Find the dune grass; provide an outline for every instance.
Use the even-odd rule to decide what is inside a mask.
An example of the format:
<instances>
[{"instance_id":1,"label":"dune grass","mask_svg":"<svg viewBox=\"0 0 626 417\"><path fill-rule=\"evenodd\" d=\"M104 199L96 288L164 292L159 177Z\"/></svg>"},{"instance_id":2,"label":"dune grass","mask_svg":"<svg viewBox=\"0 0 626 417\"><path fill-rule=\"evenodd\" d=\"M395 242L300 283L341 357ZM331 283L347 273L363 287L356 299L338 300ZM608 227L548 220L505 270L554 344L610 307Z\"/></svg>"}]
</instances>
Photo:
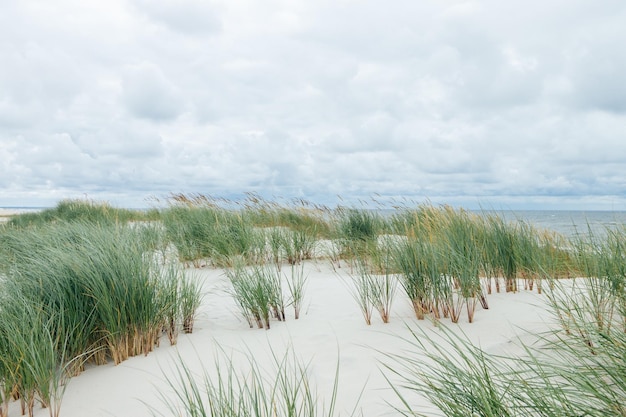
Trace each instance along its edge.
<instances>
[{"instance_id":1,"label":"dune grass","mask_svg":"<svg viewBox=\"0 0 626 417\"><path fill-rule=\"evenodd\" d=\"M383 323L389 323L391 309L397 288L397 277L386 267L381 275L373 272L370 265L362 259L356 259L356 273L350 275L351 281L347 282L348 287L362 314L367 325L371 325L373 312L377 311Z\"/></svg>"},{"instance_id":2,"label":"dune grass","mask_svg":"<svg viewBox=\"0 0 626 417\"><path fill-rule=\"evenodd\" d=\"M399 401L394 407L399 414L407 416L539 416L554 417L577 416L626 416L626 408L623 401L626 395L626 357L623 350L626 345L626 332L620 327L608 327L604 324L585 319L595 314L594 300L586 298L590 293L577 293L576 302L572 303L570 290L557 281L550 291L551 309L559 318L571 318L563 326L536 336L536 341L526 344L520 343L526 353L516 357L491 356L464 337L444 328L437 336L420 329L411 329L410 338L404 340L416 354L411 356L386 354L385 374ZM409 393L416 393L429 399L441 414L437 414L428 408L412 405Z\"/></svg>"},{"instance_id":3,"label":"dune grass","mask_svg":"<svg viewBox=\"0 0 626 417\"><path fill-rule=\"evenodd\" d=\"M291 265L295 265L300 263L305 260L313 259L315 255L315 249L317 237L307 229L299 230L294 230L283 227L274 227L272 228L264 229L267 245L269 249L271 261L280 268L283 262L285 262Z\"/></svg>"},{"instance_id":4,"label":"dune grass","mask_svg":"<svg viewBox=\"0 0 626 417\"><path fill-rule=\"evenodd\" d=\"M244 257L247 263L264 263L269 256L277 265L284 261L294 264L313 257L315 241L330 234L326 211L319 207L310 206L301 201L298 205L286 206L266 201L253 195L240 202L213 198L202 195L182 195L174 195L168 202L168 207L161 212L168 240L177 248L181 261L192 264L197 267L204 262L210 262L216 266L233 266L229 263L233 258Z\"/></svg>"},{"instance_id":5,"label":"dune grass","mask_svg":"<svg viewBox=\"0 0 626 417\"><path fill-rule=\"evenodd\" d=\"M199 287L183 274L176 263L165 267L153 260L152 241L147 241L141 228L76 220L72 222L56 222L22 228L11 226L4 228L0 236L0 347L3 351L0 369L0 384L5 404L12 394L22 400L26 410L32 416L35 399L57 415L64 380L82 371L85 361L90 360L97 364L106 363L109 359L118 364L130 356L149 353L158 343L162 331L172 324L190 331L195 310L199 303ZM180 290L171 296L172 283Z\"/></svg>"},{"instance_id":6,"label":"dune grass","mask_svg":"<svg viewBox=\"0 0 626 417\"><path fill-rule=\"evenodd\" d=\"M172 206L162 212L163 222L165 227L167 239L176 247L181 261L187 263L191 263L196 267L200 266L201 262L210 260L215 266L231 266L228 261L236 256L244 256L249 263L258 262L264 254L265 244L265 237L260 231L256 229L244 213L211 206Z\"/></svg>"},{"instance_id":7,"label":"dune grass","mask_svg":"<svg viewBox=\"0 0 626 417\"><path fill-rule=\"evenodd\" d=\"M410 327L410 337L404 340L410 351L421 352L411 356L386 354L385 374L398 399L394 409L404 416L539 416L554 417L577 416L626 416L626 408L623 400L626 396L626 317L624 313L626 274L623 252L626 235L623 227L606 230L603 240L593 234L581 235L573 242L567 256L578 260L573 268L581 270L586 277L569 280L543 277L549 283L544 289L550 310L559 325L534 336L531 342L517 341L524 353L514 357L489 355L465 337L444 328L437 334ZM563 255L552 237L547 240L539 239L540 269L549 266L556 270ZM419 407L411 403L412 393L428 398L439 414L426 407ZM556 251L558 259L547 260L544 251Z\"/></svg>"},{"instance_id":8,"label":"dune grass","mask_svg":"<svg viewBox=\"0 0 626 417\"><path fill-rule=\"evenodd\" d=\"M513 358L490 355L468 341L443 327L437 335L418 329L409 329L408 348L400 355L386 354L384 372L399 401L392 406L395 413L408 416L437 415L430 408L421 410L411 403L412 393L427 397L443 416L519 416L626 415L622 403L626 393L624 351L625 341L623 247L626 240L623 230L611 230L603 241L589 235L574 243L554 234L540 232L525 224L508 224L496 218L476 216L460 211L427 207L391 221L389 229L399 234L394 238L384 238L385 245L380 245L383 228L371 233L352 232L343 234L343 241L355 245L350 248L354 293L367 322L371 322L375 304L376 272L387 271L387 277L398 275L401 286L412 301L419 319L429 315L458 319L464 306L471 323L477 302L487 309L486 298L493 282L504 282L504 290L521 292L520 282L524 281L524 289L542 288L561 327L537 336L535 344L522 346L526 354ZM206 405L225 404L238 407L236 413L248 408L260 410L267 406L252 405L237 392L250 390L249 386L237 384L233 369L228 367L215 378L204 378L204 387L188 385L193 376L187 367L179 371L176 390L183 407L189 407L202 415L222 415L219 410ZM569 287L557 278L581 271L587 276L579 286ZM251 282L256 285L266 279L252 267L247 267L255 277ZM260 297L267 311L271 312L270 296ZM272 394L255 394L254 398L272 398ZM241 273L247 268L243 265L230 274ZM274 386L270 380L265 386Z\"/></svg>"},{"instance_id":9,"label":"dune grass","mask_svg":"<svg viewBox=\"0 0 626 417\"><path fill-rule=\"evenodd\" d=\"M541 291L542 279L566 277L580 270L573 247L565 238L557 234L538 230L522 222L505 222L502 217L491 213L471 213L446 206L437 208L428 205L410 209L404 209L393 214L388 221L389 231L403 238L394 240L393 251L394 262L404 291L412 302L418 320L430 315L436 320L449 317L454 323L460 319L462 309L466 308L468 321L472 322L478 305L488 310L488 295L494 291L500 292L502 281L507 292L518 292L518 282L524 281L524 289Z\"/></svg>"},{"instance_id":10,"label":"dune grass","mask_svg":"<svg viewBox=\"0 0 626 417\"><path fill-rule=\"evenodd\" d=\"M301 310L303 306L304 299L307 280L308 278L304 270L304 264L300 264L299 266L295 265L291 265L290 272L288 276L285 273L285 280L289 295L288 304L293 307L294 315L294 319L299 319Z\"/></svg>"},{"instance_id":11,"label":"dune grass","mask_svg":"<svg viewBox=\"0 0 626 417\"><path fill-rule=\"evenodd\" d=\"M158 210L154 209L144 211L113 207L109 203L83 199L70 199L60 201L55 207L42 210L41 212L19 214L11 217L8 222L9 226L18 227L39 226L47 223L56 222L69 222L78 221L102 224L121 224L133 221L152 221L159 220L159 214Z\"/></svg>"},{"instance_id":12,"label":"dune grass","mask_svg":"<svg viewBox=\"0 0 626 417\"><path fill-rule=\"evenodd\" d=\"M285 311L286 300L283 291L283 285L281 272L274 264L248 267L244 263L239 263L226 272L228 278L231 284L230 294L233 296L240 308L241 313L252 328L255 323L258 328L264 328L269 330L271 325L270 317L282 321L286 320Z\"/></svg>"},{"instance_id":13,"label":"dune grass","mask_svg":"<svg viewBox=\"0 0 626 417\"><path fill-rule=\"evenodd\" d=\"M173 196L167 208L147 214L113 208L105 203L65 201L34 216L16 216L0 229L0 417L5 417L12 397L21 399L25 412L32 413L37 402L49 408L51 416L58 416L66 379L82 371L85 361L119 363L130 356L150 353L164 333L174 345L180 331L192 332L195 313L201 298L199 283L183 271L181 262L199 267L209 265L225 267L242 314L250 326L269 329L273 320L286 320L285 309L293 305L295 318L299 317L306 284L303 261L324 253L315 249L321 238L333 249L333 266L341 257L351 266L354 294L369 325L376 310L387 323L397 284L412 304L417 318L459 322L465 309L467 321L472 322L479 305L488 309L488 294L494 290L512 292L530 289L545 292L561 328L540 337L541 350L526 345L527 356L511 359L491 357L462 339L444 332L445 347L416 330L409 342L427 356L390 357L389 379L399 378L397 411L405 415L420 415L403 395L407 389L427 396L446 415L626 415L619 400L624 398L624 335L626 331L626 229L617 227L597 236L590 231L572 240L521 222L506 222L501 216L427 205L398 210L388 217L371 210L351 208L332 210L300 203L293 205L274 204L252 196L240 203L197 196ZM206 400L221 407L241 394L241 407L273 406L293 395L295 387L305 383L305 368L290 368L288 381L283 359L276 361L279 381L255 375L252 385L236 381L232 364L222 369L223 381L204 381L178 397L197 415L207 415ZM286 415L314 415L310 406L294 407ZM586 276L567 288L558 277ZM183 364L177 371L180 382L192 375ZM262 379L271 391L254 391ZM249 402L263 393L270 403ZM206 387L211 392L201 401L197 398ZM172 249L179 257L173 260L164 255ZM160 220L156 225L144 220Z\"/></svg>"},{"instance_id":14,"label":"dune grass","mask_svg":"<svg viewBox=\"0 0 626 417\"><path fill-rule=\"evenodd\" d=\"M448 207L438 211L427 208L412 214L404 213L404 220L408 239L399 243L394 250L394 259L401 276L401 283L407 295L412 302L417 318L424 319L427 314L431 314L436 320L449 317L453 322L458 322L464 305L467 309L468 321L472 321L476 306L479 301L484 308L488 308L481 284L480 279L484 251L480 237L480 222L463 211L456 212ZM399 223L396 218L396 228Z\"/></svg>"},{"instance_id":15,"label":"dune grass","mask_svg":"<svg viewBox=\"0 0 626 417\"><path fill-rule=\"evenodd\" d=\"M162 407L149 406L154 416L227 417L239 416L262 417L302 417L335 416L339 414L335 411L339 385L339 362L337 365L332 390L325 399L320 397L309 374L310 363L302 362L290 347L282 356L271 349L272 365L270 370L261 368L255 360L256 354L251 351L245 352L243 361L234 359L233 355L220 348L214 358L213 364L201 366L202 372L194 372L192 367L179 357L172 369L164 371L165 380L174 395L160 391ZM356 415L356 409L349 415Z\"/></svg>"},{"instance_id":16,"label":"dune grass","mask_svg":"<svg viewBox=\"0 0 626 417\"><path fill-rule=\"evenodd\" d=\"M255 325L259 328L270 329L272 320L284 321L288 318L285 313L286 307L292 306L295 320L299 318L304 298L307 278L304 269L304 265L292 265L288 273L273 263L259 265L247 266L241 259L233 262L235 266L226 270L226 275L231 285L228 292L235 300L243 317L247 321L251 328Z\"/></svg>"},{"instance_id":17,"label":"dune grass","mask_svg":"<svg viewBox=\"0 0 626 417\"><path fill-rule=\"evenodd\" d=\"M333 212L334 219L334 230L333 239L339 244L341 257L352 259L358 256L361 257L376 247L378 237L382 234L385 229L385 222L381 215L372 210L340 207Z\"/></svg>"},{"instance_id":18,"label":"dune grass","mask_svg":"<svg viewBox=\"0 0 626 417\"><path fill-rule=\"evenodd\" d=\"M334 265L340 266L340 259L346 259L350 265L357 256L374 264L379 256L379 240L390 234L407 238L394 240L394 252L399 255L406 240L415 244L418 251L423 249L430 254L419 254L428 261L431 279L425 281L421 271L422 286L430 280L437 286L449 285L463 293L461 301L455 300L454 310L439 310L434 316L456 316L460 305L466 308L470 321L478 304L488 308L486 295L494 290L499 292L502 279L507 292L517 291L519 282L523 281L526 288L541 291L541 278L548 276L568 276L578 269L568 244L563 237L537 230L522 222L507 222L495 213L481 215L445 206L422 205L415 208L404 208L384 217L377 211L344 206L333 210L305 204L291 207L267 201L252 195L242 202L214 199L200 195L178 195L173 200L174 204L162 212L168 239L177 249L181 260L199 266L209 261L218 266L230 266L229 261L242 256L248 264L261 264L270 261L279 266L283 263L295 264L320 255L315 253L316 242L323 237L331 238L325 247ZM431 313L431 307L422 302L424 313L418 311L420 303L416 303L416 313L420 316ZM415 281L416 266L404 263L404 267L413 270L406 275ZM442 291L442 296L447 297L450 305L449 291ZM403 267L396 262L395 269L399 271ZM428 292L432 290L424 286L421 291Z\"/></svg>"},{"instance_id":19,"label":"dune grass","mask_svg":"<svg viewBox=\"0 0 626 417\"><path fill-rule=\"evenodd\" d=\"M254 194L249 194L245 200L236 204L244 212L255 226L265 228L285 228L293 231L304 232L317 238L329 238L331 235L331 226L329 222L330 214L330 210L326 207L313 204L301 199L297 199L286 203L280 203L276 201L268 201Z\"/></svg>"},{"instance_id":20,"label":"dune grass","mask_svg":"<svg viewBox=\"0 0 626 417\"><path fill-rule=\"evenodd\" d=\"M579 237L575 242L577 262L585 278L581 285L573 287L572 292L566 297L560 297L555 305L562 306L558 310L566 328L570 326L569 322L574 322L573 327L581 327L578 323L591 322L601 331L609 329L616 324L626 332L626 266L624 260L626 245L626 228L606 229L606 237L602 239L590 231L585 237ZM552 296L550 300L557 301Z\"/></svg>"},{"instance_id":21,"label":"dune grass","mask_svg":"<svg viewBox=\"0 0 626 417\"><path fill-rule=\"evenodd\" d=\"M182 269L177 264L169 263L159 270L159 282L156 297L158 304L162 306L162 310L164 318L163 328L168 338L171 345L176 344L178 336L181 330L186 334L193 333L196 312L200 306L203 297L199 281L193 276L189 276L183 273Z\"/></svg>"},{"instance_id":22,"label":"dune grass","mask_svg":"<svg viewBox=\"0 0 626 417\"><path fill-rule=\"evenodd\" d=\"M361 261L357 261L357 267L358 273L350 275L351 280L346 283L352 297L357 304L365 322L369 326L372 322L372 316L374 307L372 294L373 288L375 282L370 272L365 265Z\"/></svg>"}]
</instances>

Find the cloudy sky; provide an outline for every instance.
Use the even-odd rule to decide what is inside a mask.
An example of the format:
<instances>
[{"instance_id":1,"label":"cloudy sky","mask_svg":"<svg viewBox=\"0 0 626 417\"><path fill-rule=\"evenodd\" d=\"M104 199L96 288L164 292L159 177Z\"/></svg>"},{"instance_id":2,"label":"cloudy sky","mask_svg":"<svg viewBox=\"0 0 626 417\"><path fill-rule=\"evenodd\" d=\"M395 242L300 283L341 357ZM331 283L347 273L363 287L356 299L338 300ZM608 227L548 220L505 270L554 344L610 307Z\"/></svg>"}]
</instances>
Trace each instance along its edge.
<instances>
[{"instance_id":1,"label":"cloudy sky","mask_svg":"<svg viewBox=\"0 0 626 417\"><path fill-rule=\"evenodd\" d=\"M622 0L403 0L393 1L365 0L1 0L0 13L0 206L49 206L64 198L86 197L128 207L150 206L150 197L163 197L173 192L193 192L233 198L252 191L269 198L300 198L332 205L339 195L350 202L376 195L378 199L404 198L469 207L626 210L626 2Z\"/></svg>"}]
</instances>

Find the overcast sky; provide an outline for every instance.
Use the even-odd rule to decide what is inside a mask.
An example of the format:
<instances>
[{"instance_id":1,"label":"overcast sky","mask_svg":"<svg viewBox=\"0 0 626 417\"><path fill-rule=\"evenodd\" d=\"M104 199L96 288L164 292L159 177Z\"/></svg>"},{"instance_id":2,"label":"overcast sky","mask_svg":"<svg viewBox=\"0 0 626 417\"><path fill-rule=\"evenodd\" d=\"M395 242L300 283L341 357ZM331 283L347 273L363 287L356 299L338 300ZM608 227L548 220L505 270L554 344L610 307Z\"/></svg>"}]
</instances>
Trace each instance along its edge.
<instances>
[{"instance_id":1,"label":"overcast sky","mask_svg":"<svg viewBox=\"0 0 626 417\"><path fill-rule=\"evenodd\" d=\"M0 13L0 206L49 206L64 198L89 198L129 207L150 206L150 196L163 197L172 192L193 192L235 198L245 192L256 192L268 198L300 198L333 205L339 195L349 201L376 195L468 207L626 210L626 2L622 0L408 0L404 1L298 0L1 0Z\"/></svg>"}]
</instances>

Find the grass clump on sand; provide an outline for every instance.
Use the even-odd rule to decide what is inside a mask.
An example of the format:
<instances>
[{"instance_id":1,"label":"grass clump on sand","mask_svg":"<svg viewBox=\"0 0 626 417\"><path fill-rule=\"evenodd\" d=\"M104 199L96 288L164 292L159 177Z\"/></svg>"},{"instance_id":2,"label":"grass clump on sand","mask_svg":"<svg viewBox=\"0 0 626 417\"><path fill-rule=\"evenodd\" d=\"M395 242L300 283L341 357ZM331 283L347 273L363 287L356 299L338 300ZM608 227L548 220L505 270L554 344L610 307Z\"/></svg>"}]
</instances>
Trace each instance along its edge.
<instances>
[{"instance_id":1,"label":"grass clump on sand","mask_svg":"<svg viewBox=\"0 0 626 417\"><path fill-rule=\"evenodd\" d=\"M51 316L22 298L3 298L0 313L0 416L8 416L8 409L11 398L18 396L21 402L22 414L33 415L35 403L38 399L42 406L49 409L51 417L59 416L62 397L65 390L66 381L69 377L68 370L73 361L80 361L80 357L70 358L64 356L64 342L56 335L61 315Z\"/></svg>"},{"instance_id":2,"label":"grass clump on sand","mask_svg":"<svg viewBox=\"0 0 626 417\"><path fill-rule=\"evenodd\" d=\"M291 267L290 275L285 277L289 295L288 304L292 306L294 311L294 319L299 319L303 303L305 290L308 277L305 272L303 263L299 266L293 265Z\"/></svg>"},{"instance_id":3,"label":"grass clump on sand","mask_svg":"<svg viewBox=\"0 0 626 417\"><path fill-rule=\"evenodd\" d=\"M121 224L133 221L154 221L159 219L159 215L158 210L151 210L145 211L120 208L116 208L105 202L98 202L89 200L73 199L60 201L55 207L43 210L39 212L19 214L11 217L8 222L9 226L20 227L35 226L53 222L69 222L78 221L102 224Z\"/></svg>"},{"instance_id":4,"label":"grass clump on sand","mask_svg":"<svg viewBox=\"0 0 626 417\"><path fill-rule=\"evenodd\" d=\"M614 327L620 328L626 333L626 264L624 260L626 253L626 226L621 228L607 229L605 238L601 240L591 232L584 237L580 237L575 241L576 251L576 258L585 278L581 281L584 285L575 285L566 297L550 298L558 307L559 317L565 328L582 326L578 323L592 322L601 331L607 331Z\"/></svg>"},{"instance_id":5,"label":"grass clump on sand","mask_svg":"<svg viewBox=\"0 0 626 417\"><path fill-rule=\"evenodd\" d=\"M194 310L199 304L199 288L187 278L175 264L164 267L153 259L153 241L146 239L145 227L119 226L80 221L35 225L24 229L10 226L1 231L0 238L0 347L3 350L0 381L4 393L10 392L24 401L31 415L35 396L44 406L49 406L54 393L62 392L60 386L63 380L80 372L86 359L101 365L111 359L116 365L130 356L149 353L157 344L164 328L172 335L181 327L191 332ZM178 289L174 297L170 292L173 286ZM4 394L5 404L10 398ZM31 377L23 372L33 372Z\"/></svg>"},{"instance_id":6,"label":"grass clump on sand","mask_svg":"<svg viewBox=\"0 0 626 417\"><path fill-rule=\"evenodd\" d=\"M411 351L422 353L411 355L386 354L385 374L399 400L396 411L405 416L437 415L428 408L420 408L411 403L411 392L426 397L444 416L544 416L549 417L584 416L626 416L626 357L624 349L626 345L626 294L624 290L626 282L623 251L626 234L623 229L608 230L606 240L599 241L591 234L578 240L575 253L581 268L589 277L572 280L549 280L549 286L545 289L550 309L558 325L540 335L534 335L531 342L518 342L524 353L514 357L489 354L473 344L464 336L460 336L447 329L438 334L411 329L410 337L405 340Z\"/></svg>"},{"instance_id":7,"label":"grass clump on sand","mask_svg":"<svg viewBox=\"0 0 626 417\"><path fill-rule=\"evenodd\" d=\"M477 214L445 206L438 209L429 205L394 213L389 221L390 231L404 238L396 239L393 251L396 269L400 274L400 281L405 292L411 301L418 319L422 319L431 314L434 319L449 318L454 322L459 321L463 308L466 308L468 321L472 322L478 303L486 310L488 306L487 294L492 293L494 281L496 290L500 291L502 279L507 292L518 291L518 281L523 280L525 288L531 290L535 287L541 293L541 278L567 276L578 268L573 254L564 238L555 234L543 233L522 222L507 223L499 216L487 213Z\"/></svg>"},{"instance_id":8,"label":"grass clump on sand","mask_svg":"<svg viewBox=\"0 0 626 417\"><path fill-rule=\"evenodd\" d=\"M231 285L229 292L238 304L241 313L251 328L256 324L258 328L270 329L272 319L279 321L286 321L285 309L289 306L293 307L295 320L299 318L304 296L304 292L307 278L303 266L292 265L289 275L276 265L270 264L247 266L244 262L235 260L234 267L225 271Z\"/></svg>"},{"instance_id":9,"label":"grass clump on sand","mask_svg":"<svg viewBox=\"0 0 626 417\"><path fill-rule=\"evenodd\" d=\"M354 261L356 272L351 274L351 282L347 283L351 291L352 296L357 303L367 325L371 325L372 314L375 309L384 323L389 323L391 309L398 285L397 275L395 274L391 250L394 244L391 240L385 239L367 256L359 255Z\"/></svg>"},{"instance_id":10,"label":"grass clump on sand","mask_svg":"<svg viewBox=\"0 0 626 417\"><path fill-rule=\"evenodd\" d=\"M358 256L362 257L376 247L378 237L382 234L385 229L385 223L382 217L376 212L372 210L340 207L334 211L334 233L333 238L339 244L340 252L339 256L351 259Z\"/></svg>"},{"instance_id":11,"label":"grass clump on sand","mask_svg":"<svg viewBox=\"0 0 626 417\"><path fill-rule=\"evenodd\" d=\"M231 201L230 205L234 205L241 208L242 211L246 213L250 220L256 227L267 228L286 228L294 231L303 232L316 238L329 238L331 233L329 221L329 215L330 211L327 207L315 205L301 199L297 199L285 204L274 201L268 201L257 195L249 194L243 202L234 204Z\"/></svg>"},{"instance_id":12,"label":"grass clump on sand","mask_svg":"<svg viewBox=\"0 0 626 417\"><path fill-rule=\"evenodd\" d=\"M313 257L316 239L329 234L329 225L323 217L324 213L321 208L309 207L303 202L298 206L290 207L268 202L252 195L242 202L217 199L202 195L189 195L181 194L172 196L168 201L169 206L161 212L168 240L177 248L180 260L198 267L205 261L210 260L214 265L229 267L231 259L243 257L248 264L265 262L268 257L278 264L284 261L294 264Z\"/></svg>"},{"instance_id":13,"label":"grass clump on sand","mask_svg":"<svg viewBox=\"0 0 626 417\"><path fill-rule=\"evenodd\" d=\"M314 255L316 240L315 236L306 230L294 230L281 227L266 229L266 238L270 253L271 261L275 263L279 268L284 261L291 265L295 265L300 263L305 260L312 259Z\"/></svg>"},{"instance_id":14,"label":"grass clump on sand","mask_svg":"<svg viewBox=\"0 0 626 417\"><path fill-rule=\"evenodd\" d=\"M393 253L396 266L401 275L401 284L412 303L417 319L424 319L429 313L436 319L449 318L454 322L458 322L464 305L467 310L468 321L472 322L477 303L480 302L484 308L488 308L480 280L483 249L480 238L480 224L477 219L464 211L455 211L450 208L436 209L426 207L413 213L403 213L401 217L394 219L396 229L404 222L407 239L397 243Z\"/></svg>"},{"instance_id":15,"label":"grass clump on sand","mask_svg":"<svg viewBox=\"0 0 626 417\"><path fill-rule=\"evenodd\" d=\"M193 371L192 367L179 358L173 369L164 372L167 383L173 392L173 396L161 392L163 406L158 409L150 407L154 416L226 417L231 416L272 417L299 417L336 416L336 400L338 392L339 363L337 366L331 393L325 402L318 394L310 377L310 366L297 358L292 349L288 348L284 355L280 356L273 351L271 360L272 366L270 370L262 369L254 358L258 356L258 352L245 352L243 361L234 359L233 355L220 350L216 354L213 366L208 367L202 366L203 372L199 374ZM357 415L355 410L349 415Z\"/></svg>"},{"instance_id":16,"label":"grass clump on sand","mask_svg":"<svg viewBox=\"0 0 626 417\"><path fill-rule=\"evenodd\" d=\"M283 289L281 271L273 264L248 267L241 263L226 272L232 286L231 294L235 299L240 308L242 314L251 327L256 323L258 328L270 329L270 317L281 321L285 321L285 300Z\"/></svg>"},{"instance_id":17,"label":"grass clump on sand","mask_svg":"<svg viewBox=\"0 0 626 417\"><path fill-rule=\"evenodd\" d=\"M259 258L263 255L265 243L264 235L255 229L245 214L213 206L179 206L170 207L163 211L162 215L168 241L172 242L177 250L181 261L187 263L193 263L196 267L200 266L201 261L210 259L215 266L229 266L229 260L236 256L242 256L250 263L258 262Z\"/></svg>"},{"instance_id":18,"label":"grass clump on sand","mask_svg":"<svg viewBox=\"0 0 626 417\"><path fill-rule=\"evenodd\" d=\"M439 337L420 330L412 330L411 338L406 341L413 351L422 353L407 356L387 355L386 374L401 403L396 409L401 415L410 416L440 415L411 404L409 397L410 392L425 396L444 416L540 416L553 417L586 416L626 416L626 408L623 400L626 396L626 358L623 353L626 342L626 332L616 327L600 329L595 322L569 321L566 328L559 328L537 336L537 341L523 346L525 354L513 358L488 354L472 344L464 337L445 330ZM571 313L577 316L591 314L588 302L577 306L574 312L562 304L563 289L557 283L554 292L560 301L552 305L554 313L562 316Z\"/></svg>"}]
</instances>

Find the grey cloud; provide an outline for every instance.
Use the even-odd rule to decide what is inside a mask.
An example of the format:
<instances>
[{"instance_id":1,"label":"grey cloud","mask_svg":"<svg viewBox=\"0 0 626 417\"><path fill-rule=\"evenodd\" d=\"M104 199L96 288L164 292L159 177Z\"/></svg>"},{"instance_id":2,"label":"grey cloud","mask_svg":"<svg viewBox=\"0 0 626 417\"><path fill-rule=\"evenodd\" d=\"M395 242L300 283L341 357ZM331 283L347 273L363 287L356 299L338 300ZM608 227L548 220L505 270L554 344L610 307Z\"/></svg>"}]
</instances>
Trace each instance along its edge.
<instances>
[{"instance_id":1,"label":"grey cloud","mask_svg":"<svg viewBox=\"0 0 626 417\"><path fill-rule=\"evenodd\" d=\"M145 188L147 183L152 180L149 175L141 175L147 167L159 167L159 161L147 159L148 148L158 148L158 142L152 141L143 143L134 135L134 142L106 141L101 138L95 138L87 143L89 149L85 149L67 133L48 135L32 135L28 138L16 137L12 140L2 139L4 156L7 184L21 184L24 190L44 192L57 189L86 191L86 190L123 188L127 190L135 188ZM144 183L139 187L136 183L139 179ZM137 157L141 157L142 164L138 164Z\"/></svg>"},{"instance_id":2,"label":"grey cloud","mask_svg":"<svg viewBox=\"0 0 626 417\"><path fill-rule=\"evenodd\" d=\"M26 103L38 100L42 97L55 102L66 102L81 89L81 76L76 70L71 58L67 54L50 51L38 44L27 44L19 51L12 48L8 51L3 51L2 55L6 57L1 72L2 88L8 96L18 103Z\"/></svg>"},{"instance_id":3,"label":"grey cloud","mask_svg":"<svg viewBox=\"0 0 626 417\"><path fill-rule=\"evenodd\" d=\"M626 6L615 0L592 4L583 0L542 3L485 1L422 2L402 1L389 5L371 0L356 3L325 0L317 2L166 1L124 0L98 8L61 0L53 6L33 8L25 2L8 4L0 18L0 60L0 155L3 161L0 197L38 195L43 199L84 193L137 202L137 196L180 191L192 191L240 194L246 191L332 200L334 195L365 196L375 193L440 198L459 203L486 198L521 204L527 199L548 205L556 194L567 204L624 195L622 169L626 156L622 132L625 124L623 83L619 83L626 59L616 46L626 41L622 25Z\"/></svg>"},{"instance_id":4,"label":"grey cloud","mask_svg":"<svg viewBox=\"0 0 626 417\"><path fill-rule=\"evenodd\" d=\"M623 80L626 69L626 54L616 54L615 45L626 43L626 35L620 39L615 39L610 45L598 45L592 50L581 51L581 56L573 59L570 80L571 93L578 107L602 110L619 113L626 113L626 84Z\"/></svg>"},{"instance_id":5,"label":"grey cloud","mask_svg":"<svg viewBox=\"0 0 626 417\"><path fill-rule=\"evenodd\" d=\"M198 0L187 0L183 2L172 0L162 0L157 2L144 0L131 0L138 10L158 22L175 31L191 35L200 34L213 34L218 32L221 27L221 23L218 14L217 6L212 1Z\"/></svg>"},{"instance_id":6,"label":"grey cloud","mask_svg":"<svg viewBox=\"0 0 626 417\"><path fill-rule=\"evenodd\" d=\"M69 105L84 85L82 76L77 69L71 57L62 52L48 50L45 46L35 43L23 44L20 48L0 44L0 55L3 63L0 67L0 104L2 125L18 128L40 124L44 126L52 120L57 110Z\"/></svg>"},{"instance_id":7,"label":"grey cloud","mask_svg":"<svg viewBox=\"0 0 626 417\"><path fill-rule=\"evenodd\" d=\"M6 98L0 102L0 124L4 129L9 130L19 129L27 127L32 124L32 120L39 115L41 109L34 103L27 105L19 105L7 98Z\"/></svg>"},{"instance_id":8,"label":"grey cloud","mask_svg":"<svg viewBox=\"0 0 626 417\"><path fill-rule=\"evenodd\" d=\"M10 155L6 163L8 177L11 183L19 184L26 190L32 192L40 188L61 187L67 184L74 185L86 179L82 173L83 169L89 167L89 161L72 143L68 135L52 135L48 136L34 135L29 137L17 136L11 140L3 139L3 143L8 144Z\"/></svg>"},{"instance_id":9,"label":"grey cloud","mask_svg":"<svg viewBox=\"0 0 626 417\"><path fill-rule=\"evenodd\" d=\"M131 114L137 117L155 120L168 120L176 118L182 111L183 102L177 87L170 81L167 78L159 68L153 64L147 63L142 64L128 68L125 74L123 82L123 99Z\"/></svg>"},{"instance_id":10,"label":"grey cloud","mask_svg":"<svg viewBox=\"0 0 626 417\"><path fill-rule=\"evenodd\" d=\"M72 142L84 153L95 159L107 157L115 157L133 160L148 160L163 155L163 149L162 138L155 134L148 131L144 131L130 125L130 122L128 126L116 125L112 125L101 129L76 133L71 136Z\"/></svg>"}]
</instances>

